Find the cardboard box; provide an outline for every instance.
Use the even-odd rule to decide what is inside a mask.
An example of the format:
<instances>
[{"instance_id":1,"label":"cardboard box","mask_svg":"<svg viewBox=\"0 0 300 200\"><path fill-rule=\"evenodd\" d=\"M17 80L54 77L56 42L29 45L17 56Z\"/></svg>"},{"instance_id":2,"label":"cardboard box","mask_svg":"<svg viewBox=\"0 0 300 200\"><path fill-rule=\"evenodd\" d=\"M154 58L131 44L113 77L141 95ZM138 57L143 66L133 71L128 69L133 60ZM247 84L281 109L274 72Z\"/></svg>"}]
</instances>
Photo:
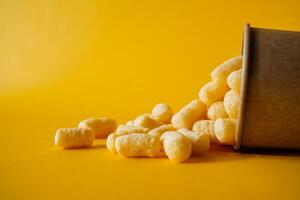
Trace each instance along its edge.
<instances>
[{"instance_id":1,"label":"cardboard box","mask_svg":"<svg viewBox=\"0 0 300 200\"><path fill-rule=\"evenodd\" d=\"M249 27L251 26L247 23L244 28L243 51L243 63L242 76L241 99L240 109L236 139L235 150L241 150L255 148L300 149L300 32L284 31Z\"/></svg>"}]
</instances>

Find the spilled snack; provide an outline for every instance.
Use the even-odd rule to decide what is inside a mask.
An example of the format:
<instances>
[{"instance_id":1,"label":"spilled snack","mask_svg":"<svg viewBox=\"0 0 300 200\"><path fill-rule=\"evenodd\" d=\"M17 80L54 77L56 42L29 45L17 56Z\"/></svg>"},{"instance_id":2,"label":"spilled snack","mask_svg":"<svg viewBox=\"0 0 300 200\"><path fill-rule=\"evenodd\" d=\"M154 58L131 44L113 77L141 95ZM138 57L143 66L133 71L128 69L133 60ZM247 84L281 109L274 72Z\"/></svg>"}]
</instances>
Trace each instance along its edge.
<instances>
[{"instance_id":1,"label":"spilled snack","mask_svg":"<svg viewBox=\"0 0 300 200\"><path fill-rule=\"evenodd\" d=\"M222 145L234 145L237 119L239 110L241 76L242 56L237 56L226 61L222 64L214 69L211 74L211 81L204 85L199 91L198 98L193 100L174 114L170 105L164 103L160 103L154 106L150 114L143 114L125 123L117 126L117 122L113 119L107 118L92 118L84 120L80 122L78 128L68 128L58 129L55 136L55 145L66 149L77 148L86 148L91 147L95 138L107 138L106 145L108 151L115 153L123 157L147 157L151 158L164 156L177 163L183 162L189 159L191 155L196 156L201 156L209 151L210 143Z\"/></svg>"}]
</instances>

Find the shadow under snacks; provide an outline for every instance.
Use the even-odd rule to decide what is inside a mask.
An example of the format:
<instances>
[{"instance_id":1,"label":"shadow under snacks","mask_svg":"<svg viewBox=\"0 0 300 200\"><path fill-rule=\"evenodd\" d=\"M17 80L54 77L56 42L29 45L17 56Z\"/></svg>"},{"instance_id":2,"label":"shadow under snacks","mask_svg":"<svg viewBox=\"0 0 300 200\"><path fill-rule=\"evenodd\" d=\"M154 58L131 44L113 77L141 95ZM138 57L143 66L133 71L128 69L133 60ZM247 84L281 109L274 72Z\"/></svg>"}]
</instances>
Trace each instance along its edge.
<instances>
[{"instance_id":1,"label":"shadow under snacks","mask_svg":"<svg viewBox=\"0 0 300 200\"><path fill-rule=\"evenodd\" d=\"M255 149L244 151L239 152L235 151L234 150L232 146L211 145L210 149L209 150L205 155L201 156L192 156L191 158L184 162L185 163L189 164L190 163L195 163L216 162L222 162L235 161L244 160L252 158L273 157L293 157L297 159L299 158L300 160L300 151L276 149L277 150L271 149Z\"/></svg>"},{"instance_id":2,"label":"shadow under snacks","mask_svg":"<svg viewBox=\"0 0 300 200\"><path fill-rule=\"evenodd\" d=\"M210 149L209 150L205 155L201 156L192 156L191 158L184 162L185 163L189 164L194 163L198 163L215 162L219 162L234 161L243 159L247 159L249 157L234 151L232 147L230 146L211 145Z\"/></svg>"}]
</instances>

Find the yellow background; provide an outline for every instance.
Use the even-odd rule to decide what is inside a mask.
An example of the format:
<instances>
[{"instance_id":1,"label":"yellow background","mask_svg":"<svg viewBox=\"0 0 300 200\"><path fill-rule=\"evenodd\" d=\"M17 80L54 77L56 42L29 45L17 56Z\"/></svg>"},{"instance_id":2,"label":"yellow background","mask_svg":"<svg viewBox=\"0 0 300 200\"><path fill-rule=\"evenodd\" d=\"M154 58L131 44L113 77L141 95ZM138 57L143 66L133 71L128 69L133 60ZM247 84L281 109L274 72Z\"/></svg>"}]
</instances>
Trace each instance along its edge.
<instances>
[{"instance_id":1,"label":"yellow background","mask_svg":"<svg viewBox=\"0 0 300 200\"><path fill-rule=\"evenodd\" d=\"M108 153L104 146L104 141L97 141L94 149L63 151L53 148L54 131L60 127L73 127L82 119L94 116L107 116L115 118L121 123L147 112L157 103L166 102L176 110L197 96L199 88L209 80L210 71L227 58L240 54L244 22L250 22L253 26L300 31L300 0L247 1L169 1L165 0L143 1L112 1L90 0L86 1L56 0L35 1L1 0L0 7L0 199L6 200L17 199L199 199L300 199L300 160L299 156L240 154L232 152L230 148L221 148L210 151L205 157L191 159L188 163L177 165L165 159L123 159Z\"/></svg>"}]
</instances>

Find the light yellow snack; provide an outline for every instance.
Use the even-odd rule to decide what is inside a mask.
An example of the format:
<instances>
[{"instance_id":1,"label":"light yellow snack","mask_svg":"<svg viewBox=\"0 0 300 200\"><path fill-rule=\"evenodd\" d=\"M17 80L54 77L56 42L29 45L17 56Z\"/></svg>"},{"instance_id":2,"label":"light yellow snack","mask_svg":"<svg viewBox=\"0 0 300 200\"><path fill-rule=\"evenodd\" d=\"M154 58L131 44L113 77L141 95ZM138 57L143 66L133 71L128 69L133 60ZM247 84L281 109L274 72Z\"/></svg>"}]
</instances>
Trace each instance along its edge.
<instances>
[{"instance_id":1,"label":"light yellow snack","mask_svg":"<svg viewBox=\"0 0 300 200\"><path fill-rule=\"evenodd\" d=\"M185 136L179 132L177 131L167 131L161 136L161 140L163 143L164 152L170 160L177 162L182 162L188 159L191 155L192 149L192 145L190 140Z\"/></svg>"},{"instance_id":2,"label":"light yellow snack","mask_svg":"<svg viewBox=\"0 0 300 200\"><path fill-rule=\"evenodd\" d=\"M228 75L232 72L241 68L242 66L242 56L236 56L226 61L220 65L212 71L211 76L212 80L216 80L218 79L222 80L226 82Z\"/></svg>"},{"instance_id":3,"label":"light yellow snack","mask_svg":"<svg viewBox=\"0 0 300 200\"><path fill-rule=\"evenodd\" d=\"M177 129L184 128L186 128L191 129L193 125L194 122L203 118L206 116L206 107L201 101L197 100L194 100L192 101L181 109L181 110L174 115L173 116L171 121L173 126Z\"/></svg>"},{"instance_id":4,"label":"light yellow snack","mask_svg":"<svg viewBox=\"0 0 300 200\"><path fill-rule=\"evenodd\" d=\"M208 106L209 106L218 101L222 100L225 94L229 89L229 88L226 82L222 81L217 79L206 84L200 89L199 94L199 98L202 102Z\"/></svg>"},{"instance_id":5,"label":"light yellow snack","mask_svg":"<svg viewBox=\"0 0 300 200\"><path fill-rule=\"evenodd\" d=\"M135 119L134 124L136 126L138 126L151 129L155 128L161 125L160 124L160 123L147 114L145 114L140 116Z\"/></svg>"},{"instance_id":6,"label":"light yellow snack","mask_svg":"<svg viewBox=\"0 0 300 200\"><path fill-rule=\"evenodd\" d=\"M95 135L95 138L103 138L107 137L110 133L114 132L117 127L117 124L115 120L107 118L90 118L80 122L78 126L80 128L84 128L91 129L91 131L93 131Z\"/></svg>"},{"instance_id":7,"label":"light yellow snack","mask_svg":"<svg viewBox=\"0 0 300 200\"><path fill-rule=\"evenodd\" d=\"M148 134L158 138L160 138L162 134L166 132L167 131L174 131L176 130L174 126L171 124L165 124L160 126L156 128L155 128L148 132ZM162 150L159 155L160 157L165 156L165 154L163 150L163 145L161 141L161 150Z\"/></svg>"},{"instance_id":8,"label":"light yellow snack","mask_svg":"<svg viewBox=\"0 0 300 200\"><path fill-rule=\"evenodd\" d=\"M116 138L120 136L125 135L136 133L137 134L148 133L150 129L138 126L123 125L119 125L115 133L112 133L107 137L106 144L107 149L112 152L116 152L115 145Z\"/></svg>"},{"instance_id":9,"label":"light yellow snack","mask_svg":"<svg viewBox=\"0 0 300 200\"><path fill-rule=\"evenodd\" d=\"M242 71L241 69L236 71L235 71L230 74L227 79L228 86L238 94L240 94L241 81L242 75Z\"/></svg>"},{"instance_id":10,"label":"light yellow snack","mask_svg":"<svg viewBox=\"0 0 300 200\"><path fill-rule=\"evenodd\" d=\"M225 145L234 145L235 141L236 126L237 122L236 119L226 118L228 119L218 119L216 120L214 128L215 132L217 138L220 142L221 143Z\"/></svg>"},{"instance_id":11,"label":"light yellow snack","mask_svg":"<svg viewBox=\"0 0 300 200\"><path fill-rule=\"evenodd\" d=\"M134 133L145 133L149 132L149 128L145 128L140 126L135 126L123 125L119 125L116 131L116 133L120 135L124 135Z\"/></svg>"},{"instance_id":12,"label":"light yellow snack","mask_svg":"<svg viewBox=\"0 0 300 200\"><path fill-rule=\"evenodd\" d=\"M160 138L163 133L167 131L174 131L176 130L174 126L171 124L165 124L160 126L156 128L155 128L148 132L148 134L153 136L158 137Z\"/></svg>"},{"instance_id":13,"label":"light yellow snack","mask_svg":"<svg viewBox=\"0 0 300 200\"><path fill-rule=\"evenodd\" d=\"M125 123L127 124L124 125L133 126L134 126L134 120L131 120Z\"/></svg>"},{"instance_id":14,"label":"light yellow snack","mask_svg":"<svg viewBox=\"0 0 300 200\"><path fill-rule=\"evenodd\" d=\"M160 139L156 137L147 134L139 133L135 134L132 134L120 136L116 138L115 145L116 150L119 155L126 157L154 157L159 154L160 150Z\"/></svg>"},{"instance_id":15,"label":"light yellow snack","mask_svg":"<svg viewBox=\"0 0 300 200\"><path fill-rule=\"evenodd\" d=\"M158 127L153 129L149 132L148 132L150 130L148 128L138 127L132 126L134 127L129 127L126 125L120 125L118 129L117 133L113 133L108 136L107 138L106 145L108 150L112 152L116 152L115 146L115 142L116 138L122 135L125 135L133 133L147 133L152 136L160 138L160 137L164 132L172 130L176 130L175 129L172 124L168 124L166 125L162 125Z\"/></svg>"},{"instance_id":16,"label":"light yellow snack","mask_svg":"<svg viewBox=\"0 0 300 200\"><path fill-rule=\"evenodd\" d=\"M166 104L162 103L158 104L152 109L152 115L153 119L154 119L162 124L169 124L173 115L173 112L170 106Z\"/></svg>"},{"instance_id":17,"label":"light yellow snack","mask_svg":"<svg viewBox=\"0 0 300 200\"><path fill-rule=\"evenodd\" d=\"M107 137L106 144L107 149L111 152L116 152L115 146L115 142L116 138L120 136L134 133L137 134L141 134L143 133L135 132L122 132L118 133L112 133Z\"/></svg>"},{"instance_id":18,"label":"light yellow snack","mask_svg":"<svg viewBox=\"0 0 300 200\"><path fill-rule=\"evenodd\" d=\"M232 90L228 91L230 92L227 92L224 98L224 107L227 113L230 118L235 118L235 120L238 116L239 108L240 98L238 94Z\"/></svg>"},{"instance_id":19,"label":"light yellow snack","mask_svg":"<svg viewBox=\"0 0 300 200\"><path fill-rule=\"evenodd\" d=\"M184 135L188 134L187 133L191 132L191 130L186 128L181 128L177 130L179 132L183 134Z\"/></svg>"},{"instance_id":20,"label":"light yellow snack","mask_svg":"<svg viewBox=\"0 0 300 200\"><path fill-rule=\"evenodd\" d=\"M75 148L80 148L89 147L93 144L94 138L94 134L90 129L80 128L61 128L57 130L55 137L55 145L66 149Z\"/></svg>"},{"instance_id":21,"label":"light yellow snack","mask_svg":"<svg viewBox=\"0 0 300 200\"><path fill-rule=\"evenodd\" d=\"M219 118L228 118L228 116L225 110L224 106L223 101L219 101L217 102L216 102L209 107L207 114L208 119L213 120L215 120Z\"/></svg>"},{"instance_id":22,"label":"light yellow snack","mask_svg":"<svg viewBox=\"0 0 300 200\"><path fill-rule=\"evenodd\" d=\"M193 129L191 130L207 134L210 136L210 142L213 143L218 144L219 142L216 137L215 135L214 128L215 121L211 120L200 120L196 122L195 122L193 126Z\"/></svg>"},{"instance_id":23,"label":"light yellow snack","mask_svg":"<svg viewBox=\"0 0 300 200\"><path fill-rule=\"evenodd\" d=\"M195 131L191 131L188 129L183 128L178 130L178 132L180 132L186 136L188 138L189 138L192 144L192 153L195 155L202 155L206 152L208 151L210 144L210 135L202 132Z\"/></svg>"},{"instance_id":24,"label":"light yellow snack","mask_svg":"<svg viewBox=\"0 0 300 200\"><path fill-rule=\"evenodd\" d=\"M106 142L106 146L108 150L108 151L112 152L116 152L115 145L115 141L118 136L121 136L121 134L111 133L107 138Z\"/></svg>"}]
</instances>

